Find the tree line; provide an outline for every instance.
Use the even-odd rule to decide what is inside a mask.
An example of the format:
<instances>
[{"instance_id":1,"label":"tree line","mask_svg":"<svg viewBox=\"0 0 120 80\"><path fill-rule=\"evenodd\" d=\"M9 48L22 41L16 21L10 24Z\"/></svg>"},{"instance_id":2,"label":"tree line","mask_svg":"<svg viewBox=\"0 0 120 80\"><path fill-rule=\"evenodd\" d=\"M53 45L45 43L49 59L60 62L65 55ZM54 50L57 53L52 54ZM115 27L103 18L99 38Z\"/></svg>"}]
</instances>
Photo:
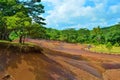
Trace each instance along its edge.
<instances>
[{"instance_id":1,"label":"tree line","mask_svg":"<svg viewBox=\"0 0 120 80\"><path fill-rule=\"evenodd\" d=\"M82 28L77 30L73 28L69 28L64 30L60 30L49 28L46 29L46 39L52 40L56 40L61 41L73 43L85 43L90 44L88 43L92 44L91 43L96 45L99 44L108 44L118 46L120 46L120 24L118 23L119 24L115 24L115 25L103 28L100 28L100 26L98 26L94 28L91 30L90 30L86 28Z\"/></svg>"}]
</instances>

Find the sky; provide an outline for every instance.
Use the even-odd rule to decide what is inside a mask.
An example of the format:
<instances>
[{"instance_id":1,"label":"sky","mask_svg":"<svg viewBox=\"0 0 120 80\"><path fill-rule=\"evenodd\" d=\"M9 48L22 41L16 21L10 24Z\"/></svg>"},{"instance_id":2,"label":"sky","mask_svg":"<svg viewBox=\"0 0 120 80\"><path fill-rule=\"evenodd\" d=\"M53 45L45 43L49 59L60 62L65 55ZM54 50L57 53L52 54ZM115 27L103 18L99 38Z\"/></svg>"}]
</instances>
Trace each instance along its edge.
<instances>
[{"instance_id":1,"label":"sky","mask_svg":"<svg viewBox=\"0 0 120 80\"><path fill-rule=\"evenodd\" d=\"M45 13L41 15L46 19L47 26L46 24L46 26L50 28L53 28L61 30L64 29L69 28L73 28L77 29L82 28L86 28L91 29L98 26L104 27L119 23L117 22L120 22L120 0L42 0L42 3L45 7Z\"/></svg>"}]
</instances>

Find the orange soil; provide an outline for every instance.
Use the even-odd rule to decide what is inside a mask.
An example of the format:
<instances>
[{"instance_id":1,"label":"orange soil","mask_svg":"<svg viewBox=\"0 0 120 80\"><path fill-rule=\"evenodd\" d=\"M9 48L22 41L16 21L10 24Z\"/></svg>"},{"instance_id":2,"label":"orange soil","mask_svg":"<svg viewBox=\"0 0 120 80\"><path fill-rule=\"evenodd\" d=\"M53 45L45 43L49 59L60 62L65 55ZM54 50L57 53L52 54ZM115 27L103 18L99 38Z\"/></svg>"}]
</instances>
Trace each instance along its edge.
<instances>
[{"instance_id":1,"label":"orange soil","mask_svg":"<svg viewBox=\"0 0 120 80\"><path fill-rule=\"evenodd\" d=\"M120 80L120 55L112 55L95 53L84 50L85 46L83 45L74 44L66 43L55 41L41 40L37 40L29 39L29 43L30 42L34 43L42 47L42 54L36 53L25 53L27 54L19 53L21 54L15 53L10 53L9 51L5 52L6 51L0 51L0 80L6 73L11 75L12 80Z\"/></svg>"}]
</instances>

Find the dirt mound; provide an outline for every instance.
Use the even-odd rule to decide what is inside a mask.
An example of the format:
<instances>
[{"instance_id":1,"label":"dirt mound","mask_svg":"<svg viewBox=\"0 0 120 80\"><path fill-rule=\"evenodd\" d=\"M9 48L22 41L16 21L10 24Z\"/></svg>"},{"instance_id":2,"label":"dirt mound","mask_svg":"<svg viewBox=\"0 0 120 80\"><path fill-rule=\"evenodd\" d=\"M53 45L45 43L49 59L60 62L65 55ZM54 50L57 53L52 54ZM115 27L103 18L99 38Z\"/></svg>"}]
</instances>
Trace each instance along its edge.
<instances>
[{"instance_id":1,"label":"dirt mound","mask_svg":"<svg viewBox=\"0 0 120 80\"><path fill-rule=\"evenodd\" d=\"M44 51L42 48L39 48L40 51L35 51L34 50L39 50L35 48L35 45L34 48L30 48L32 47L30 46L24 46L28 48L29 49L24 51L24 47L20 48L23 50L17 52L18 46L14 46L13 44L6 44L0 48L0 80L7 80L11 79L16 80L51 80L66 79L73 80L75 79L73 75L71 74L70 73L70 72L63 69L62 66L51 59L44 54L43 55ZM33 50L34 51L34 52L33 54ZM32 51L30 50L32 49ZM9 78L8 76L9 74Z\"/></svg>"}]
</instances>

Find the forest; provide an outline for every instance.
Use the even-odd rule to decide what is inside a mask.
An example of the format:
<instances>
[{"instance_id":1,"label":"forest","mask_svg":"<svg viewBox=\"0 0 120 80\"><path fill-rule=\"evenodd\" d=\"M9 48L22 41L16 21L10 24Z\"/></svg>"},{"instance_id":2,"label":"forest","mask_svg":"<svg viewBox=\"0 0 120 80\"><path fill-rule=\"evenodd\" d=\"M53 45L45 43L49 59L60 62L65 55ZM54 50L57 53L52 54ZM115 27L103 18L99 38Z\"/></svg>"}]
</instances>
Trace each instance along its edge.
<instances>
[{"instance_id":1,"label":"forest","mask_svg":"<svg viewBox=\"0 0 120 80\"><path fill-rule=\"evenodd\" d=\"M47 28L44 21L46 20L40 16L41 14L45 13L44 8L45 7L41 4L35 4L35 3L40 1L34 0L27 2L23 0L24 1L14 0L0 0L0 40L6 40L11 41L16 39L19 38L19 42L22 43L23 43L25 38L29 38L40 39L54 40L66 42L73 43L79 43L96 44L108 44L118 46L120 46L120 23L116 24L106 27L102 28L99 26L94 27L92 30L90 30L86 28L74 29L76 28L70 28L62 30L53 29L51 28Z\"/></svg>"},{"instance_id":2,"label":"forest","mask_svg":"<svg viewBox=\"0 0 120 80\"><path fill-rule=\"evenodd\" d=\"M77 30L73 28L69 28L64 30L58 30L50 28L47 28L46 31L46 38L52 40L56 40L68 42L73 43L91 43L100 44L104 44L111 43L113 45L119 46L120 44L120 24L115 24L117 25L109 26L111 27L100 28L100 26L96 27L91 30L90 30L86 28L81 28Z\"/></svg>"}]
</instances>

